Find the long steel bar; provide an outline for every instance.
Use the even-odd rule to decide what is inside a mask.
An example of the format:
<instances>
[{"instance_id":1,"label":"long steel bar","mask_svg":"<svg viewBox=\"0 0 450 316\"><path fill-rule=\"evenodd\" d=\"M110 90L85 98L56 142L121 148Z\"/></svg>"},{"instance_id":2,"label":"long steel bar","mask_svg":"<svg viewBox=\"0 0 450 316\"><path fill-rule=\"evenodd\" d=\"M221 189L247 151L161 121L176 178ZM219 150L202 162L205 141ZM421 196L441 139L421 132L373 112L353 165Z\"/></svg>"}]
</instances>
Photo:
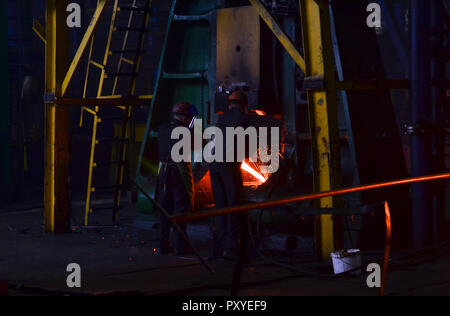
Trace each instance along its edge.
<instances>
[{"instance_id":1,"label":"long steel bar","mask_svg":"<svg viewBox=\"0 0 450 316\"><path fill-rule=\"evenodd\" d=\"M223 209L206 212L191 214L182 214L171 217L173 222L185 222L204 219L211 217L224 215L232 213L239 213L246 212L250 210L268 208L287 204L328 197L348 194L350 193L370 190L386 188L394 186L416 183L450 179L450 173L444 173L446 174L441 174L397 180L349 188L326 192L316 193L275 200L271 201L247 204ZM330 209L330 213L332 213L332 209Z\"/></svg>"}]
</instances>

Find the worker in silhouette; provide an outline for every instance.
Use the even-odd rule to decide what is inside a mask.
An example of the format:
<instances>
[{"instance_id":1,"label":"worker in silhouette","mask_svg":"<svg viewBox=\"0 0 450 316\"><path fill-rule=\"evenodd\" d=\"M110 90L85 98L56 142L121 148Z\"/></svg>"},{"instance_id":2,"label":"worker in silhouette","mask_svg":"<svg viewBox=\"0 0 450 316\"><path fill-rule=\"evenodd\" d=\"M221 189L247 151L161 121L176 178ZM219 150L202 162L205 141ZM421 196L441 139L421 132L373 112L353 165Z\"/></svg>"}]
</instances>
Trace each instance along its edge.
<instances>
[{"instance_id":1,"label":"worker in silhouette","mask_svg":"<svg viewBox=\"0 0 450 316\"><path fill-rule=\"evenodd\" d=\"M219 209L236 205L241 202L241 195L243 191L243 185L241 169L241 165L242 161L226 162L226 156L223 162L219 162L215 161L210 164L210 174L211 182L215 203L215 208ZM238 241L241 224L246 222L246 215L236 214L228 214L218 218L217 227L217 236L214 248L214 257L221 257L236 258L238 247ZM248 99L245 93L238 91L234 91L230 95L227 101L228 111L220 116L216 125L222 132L223 136L223 151L225 157L228 150L234 150L235 156L237 152L237 140L234 141L234 148L227 148L226 129L229 127L234 128L241 127L245 129L249 126L248 107Z\"/></svg>"},{"instance_id":2,"label":"worker in silhouette","mask_svg":"<svg viewBox=\"0 0 450 316\"><path fill-rule=\"evenodd\" d=\"M173 108L173 118L170 123L160 126L158 133L158 157L160 161L156 192L156 201L172 215L190 212L193 208L194 194L194 184L191 163L188 161L184 161L175 163L172 158L172 147L179 141L176 139L172 139L172 131L178 127L193 128L198 112L194 106L186 102L179 102ZM175 249L171 246L169 241L171 224L168 218L161 214L160 223L160 232L158 253L162 255L174 253L179 255L190 252L187 243L178 232L176 232L175 245ZM186 232L186 224L179 224L184 233Z\"/></svg>"}]
</instances>

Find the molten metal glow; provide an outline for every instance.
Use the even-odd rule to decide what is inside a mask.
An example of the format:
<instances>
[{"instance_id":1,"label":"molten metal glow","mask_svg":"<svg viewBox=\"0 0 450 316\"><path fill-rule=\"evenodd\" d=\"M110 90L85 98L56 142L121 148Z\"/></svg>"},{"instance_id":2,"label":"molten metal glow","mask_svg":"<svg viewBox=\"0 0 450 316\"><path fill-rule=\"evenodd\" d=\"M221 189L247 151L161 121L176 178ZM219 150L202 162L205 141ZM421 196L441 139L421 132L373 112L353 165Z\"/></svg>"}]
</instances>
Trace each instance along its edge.
<instances>
[{"instance_id":1,"label":"molten metal glow","mask_svg":"<svg viewBox=\"0 0 450 316\"><path fill-rule=\"evenodd\" d=\"M245 162L243 162L241 166L241 169L249 173L261 182L261 184L265 183L267 180L263 175L251 167Z\"/></svg>"},{"instance_id":2,"label":"molten metal glow","mask_svg":"<svg viewBox=\"0 0 450 316\"><path fill-rule=\"evenodd\" d=\"M255 110L255 113L260 116L267 116L267 115L264 111L260 110Z\"/></svg>"}]
</instances>

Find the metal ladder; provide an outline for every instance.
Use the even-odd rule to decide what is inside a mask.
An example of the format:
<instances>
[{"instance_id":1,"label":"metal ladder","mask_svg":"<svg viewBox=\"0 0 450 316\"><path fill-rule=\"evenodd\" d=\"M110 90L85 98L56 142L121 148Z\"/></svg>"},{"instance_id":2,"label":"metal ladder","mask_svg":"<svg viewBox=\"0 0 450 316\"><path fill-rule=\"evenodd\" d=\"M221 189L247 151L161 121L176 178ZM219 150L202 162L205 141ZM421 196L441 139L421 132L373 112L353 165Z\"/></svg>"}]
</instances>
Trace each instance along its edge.
<instances>
[{"instance_id":1,"label":"metal ladder","mask_svg":"<svg viewBox=\"0 0 450 316\"><path fill-rule=\"evenodd\" d=\"M87 106L82 107L80 121L80 127L84 126L84 113L92 115L92 134L85 211L85 227L89 222L89 216L94 210L107 209L113 209L112 219L115 223L118 219L124 180L124 175L127 151L127 144L130 139L130 125L132 117L132 104L111 107L121 112L120 116L102 120L102 107L98 106L91 107ZM141 57L144 51L144 44L150 20L150 11L152 0L143 0L143 7L137 7L138 0L133 0L126 6L119 4L119 0L114 0L112 15L106 47L102 63L97 62L92 59L95 35L91 39L90 47L83 93L83 99L87 97L89 77L91 65L101 70L97 93L97 99L111 99L122 98L122 95L117 94L120 79L128 78L128 86L125 97L135 97L136 82L141 63ZM119 142L119 155L117 160L103 163L96 162L96 146L103 140L98 139L98 130L101 123L107 120L123 120L121 138L106 139L102 141ZM106 166L117 165L116 185L108 187L96 187L94 181L95 169L101 165ZM94 192L114 189L114 205L106 207L92 208L92 199ZM111 50L113 34L123 33L122 45L120 50ZM116 22L120 12L128 12L128 23L126 27L117 27ZM112 54L119 56L114 72L107 72L109 59ZM114 78L111 94L103 94L105 79ZM130 32L137 32L137 43L135 49L128 49ZM142 21L140 27L133 27L133 22L136 16L141 16ZM132 66L131 72L122 72L124 63ZM142 99L151 99L151 96L138 96ZM127 58L130 54L134 58Z\"/></svg>"}]
</instances>

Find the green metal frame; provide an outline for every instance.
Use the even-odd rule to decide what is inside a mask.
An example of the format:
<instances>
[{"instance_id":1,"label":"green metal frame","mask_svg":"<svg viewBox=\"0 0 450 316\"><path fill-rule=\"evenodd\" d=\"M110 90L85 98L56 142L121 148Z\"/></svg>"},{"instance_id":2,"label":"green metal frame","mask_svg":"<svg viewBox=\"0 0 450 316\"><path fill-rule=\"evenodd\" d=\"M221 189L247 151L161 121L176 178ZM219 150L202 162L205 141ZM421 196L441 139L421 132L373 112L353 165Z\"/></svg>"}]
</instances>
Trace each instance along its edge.
<instances>
[{"instance_id":1,"label":"green metal frame","mask_svg":"<svg viewBox=\"0 0 450 316\"><path fill-rule=\"evenodd\" d=\"M137 180L140 185L145 188L148 194L154 197L155 187L154 179L158 171L158 163L156 155L157 134L156 127L161 123L170 121L171 116L171 109L174 102L184 100L194 104L199 108L200 118L204 119L204 123L208 124L213 114L208 111L214 108L214 95L216 88L216 46L211 44L216 37L216 29L217 9L223 7L212 1L197 1L173 0L170 7L167 26L160 58L156 81L154 89L154 95L148 116L144 138L141 148L137 169ZM138 208L144 216L153 214L153 207L141 193L138 197Z\"/></svg>"}]
</instances>

